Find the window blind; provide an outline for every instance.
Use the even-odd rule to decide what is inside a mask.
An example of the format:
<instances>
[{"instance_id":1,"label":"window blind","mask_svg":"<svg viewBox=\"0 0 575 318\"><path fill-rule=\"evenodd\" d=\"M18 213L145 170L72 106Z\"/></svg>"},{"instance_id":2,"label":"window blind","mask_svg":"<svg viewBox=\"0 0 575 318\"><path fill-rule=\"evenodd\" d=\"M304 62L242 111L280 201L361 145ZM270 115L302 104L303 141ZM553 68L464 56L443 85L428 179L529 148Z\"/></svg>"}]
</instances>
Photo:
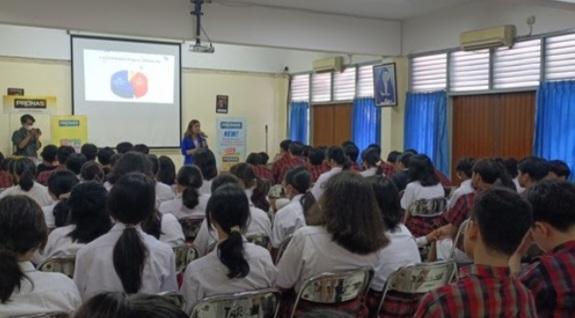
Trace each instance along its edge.
<instances>
[{"instance_id":1,"label":"window blind","mask_svg":"<svg viewBox=\"0 0 575 318\"><path fill-rule=\"evenodd\" d=\"M575 34L567 34L569 35L556 36L547 38L546 47L546 80L575 79Z\"/></svg>"},{"instance_id":2,"label":"window blind","mask_svg":"<svg viewBox=\"0 0 575 318\"><path fill-rule=\"evenodd\" d=\"M446 89L447 79L447 53L430 55L412 58L412 91L432 91Z\"/></svg>"},{"instance_id":3,"label":"window blind","mask_svg":"<svg viewBox=\"0 0 575 318\"><path fill-rule=\"evenodd\" d=\"M450 67L450 90L455 92L485 90L489 89L489 50L481 50L479 51L459 51L451 54Z\"/></svg>"},{"instance_id":4,"label":"window blind","mask_svg":"<svg viewBox=\"0 0 575 318\"><path fill-rule=\"evenodd\" d=\"M326 73L317 73L312 75L312 102L327 102L331 101L332 77L332 72Z\"/></svg>"},{"instance_id":5,"label":"window blind","mask_svg":"<svg viewBox=\"0 0 575 318\"><path fill-rule=\"evenodd\" d=\"M334 100L339 101L353 100L355 96L356 86L356 67L348 67L342 72L334 72Z\"/></svg>"},{"instance_id":6,"label":"window blind","mask_svg":"<svg viewBox=\"0 0 575 318\"><path fill-rule=\"evenodd\" d=\"M494 72L493 79L493 85L495 89L500 89L522 87L530 87L539 85L540 78L541 58L541 40L538 39L520 42L516 42L512 49L506 48L499 48L495 50L493 68Z\"/></svg>"}]
</instances>

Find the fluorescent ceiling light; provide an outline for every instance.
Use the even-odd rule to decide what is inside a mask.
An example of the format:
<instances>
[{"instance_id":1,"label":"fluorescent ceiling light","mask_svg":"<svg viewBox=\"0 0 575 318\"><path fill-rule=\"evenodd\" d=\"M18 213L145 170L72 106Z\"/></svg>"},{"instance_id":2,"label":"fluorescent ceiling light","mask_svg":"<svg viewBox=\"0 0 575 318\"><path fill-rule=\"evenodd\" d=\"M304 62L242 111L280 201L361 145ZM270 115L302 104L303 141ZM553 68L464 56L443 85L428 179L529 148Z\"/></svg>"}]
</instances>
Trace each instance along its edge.
<instances>
[{"instance_id":1,"label":"fluorescent ceiling light","mask_svg":"<svg viewBox=\"0 0 575 318\"><path fill-rule=\"evenodd\" d=\"M555 0L553 1L568 3L575 4L575 0Z\"/></svg>"}]
</instances>

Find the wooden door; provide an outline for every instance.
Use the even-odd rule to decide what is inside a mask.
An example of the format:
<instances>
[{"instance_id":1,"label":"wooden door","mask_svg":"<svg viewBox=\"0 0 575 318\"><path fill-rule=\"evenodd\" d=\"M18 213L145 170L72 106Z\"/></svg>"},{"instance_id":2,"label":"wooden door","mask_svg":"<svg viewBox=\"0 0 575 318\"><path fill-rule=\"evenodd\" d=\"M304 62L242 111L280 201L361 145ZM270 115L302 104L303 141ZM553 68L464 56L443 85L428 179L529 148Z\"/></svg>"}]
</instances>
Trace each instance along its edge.
<instances>
[{"instance_id":1,"label":"wooden door","mask_svg":"<svg viewBox=\"0 0 575 318\"><path fill-rule=\"evenodd\" d=\"M316 105L312 106L313 119L312 120L313 137L312 144L315 146L326 146L339 145L345 141L350 140L352 135L352 104L346 103L348 104L338 104Z\"/></svg>"},{"instance_id":2,"label":"wooden door","mask_svg":"<svg viewBox=\"0 0 575 318\"><path fill-rule=\"evenodd\" d=\"M351 140L352 134L352 104L340 104L338 105L334 105L334 122L333 126L334 131L333 136L332 145L340 145L346 141Z\"/></svg>"}]
</instances>

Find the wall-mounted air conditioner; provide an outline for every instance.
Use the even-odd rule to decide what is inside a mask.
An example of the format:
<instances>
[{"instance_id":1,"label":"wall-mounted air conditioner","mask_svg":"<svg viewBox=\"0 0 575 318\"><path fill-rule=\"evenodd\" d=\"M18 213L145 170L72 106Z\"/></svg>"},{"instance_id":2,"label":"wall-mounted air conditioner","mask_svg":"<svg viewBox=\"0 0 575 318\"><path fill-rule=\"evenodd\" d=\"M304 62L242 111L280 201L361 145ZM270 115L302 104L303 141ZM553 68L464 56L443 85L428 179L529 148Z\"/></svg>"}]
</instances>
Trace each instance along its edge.
<instances>
[{"instance_id":1,"label":"wall-mounted air conditioner","mask_svg":"<svg viewBox=\"0 0 575 318\"><path fill-rule=\"evenodd\" d=\"M344 58L340 56L336 57L332 57L320 59L313 62L313 69L315 73L333 71L340 72L343 70L344 64Z\"/></svg>"},{"instance_id":2,"label":"wall-mounted air conditioner","mask_svg":"<svg viewBox=\"0 0 575 318\"><path fill-rule=\"evenodd\" d=\"M516 33L516 27L513 25L497 26L480 30L465 32L460 35L460 46L465 51L481 50L482 49L500 47L511 47L513 46Z\"/></svg>"}]
</instances>

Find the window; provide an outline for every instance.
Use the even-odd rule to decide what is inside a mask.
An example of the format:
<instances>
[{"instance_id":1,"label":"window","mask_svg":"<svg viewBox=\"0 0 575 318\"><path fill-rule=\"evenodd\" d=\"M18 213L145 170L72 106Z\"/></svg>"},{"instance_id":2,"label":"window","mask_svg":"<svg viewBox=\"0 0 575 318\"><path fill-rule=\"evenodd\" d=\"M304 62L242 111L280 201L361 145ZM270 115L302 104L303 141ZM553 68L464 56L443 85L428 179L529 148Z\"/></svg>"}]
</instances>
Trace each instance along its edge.
<instances>
[{"instance_id":1,"label":"window","mask_svg":"<svg viewBox=\"0 0 575 318\"><path fill-rule=\"evenodd\" d=\"M447 79L447 53L438 54L412 58L412 91L433 91L446 89Z\"/></svg>"},{"instance_id":2,"label":"window","mask_svg":"<svg viewBox=\"0 0 575 318\"><path fill-rule=\"evenodd\" d=\"M292 77L290 91L290 101L296 102L301 101L309 101L309 86L310 74L304 74L302 75L296 75Z\"/></svg>"},{"instance_id":3,"label":"window","mask_svg":"<svg viewBox=\"0 0 575 318\"><path fill-rule=\"evenodd\" d=\"M541 56L541 40L538 39L520 42L516 42L512 49L506 48L499 48L495 50L494 57L494 63L493 88L498 89L525 87L530 87L539 85L540 80Z\"/></svg>"},{"instance_id":4,"label":"window","mask_svg":"<svg viewBox=\"0 0 575 318\"><path fill-rule=\"evenodd\" d=\"M566 35L546 38L546 79L550 80L571 79L575 79L575 33Z\"/></svg>"},{"instance_id":5,"label":"window","mask_svg":"<svg viewBox=\"0 0 575 318\"><path fill-rule=\"evenodd\" d=\"M452 52L450 64L450 89L455 92L484 90L489 89L489 50L481 50L468 52L464 51Z\"/></svg>"},{"instance_id":6,"label":"window","mask_svg":"<svg viewBox=\"0 0 575 318\"><path fill-rule=\"evenodd\" d=\"M317 73L312 75L312 102L327 102L331 101L332 77L332 72L326 73Z\"/></svg>"},{"instance_id":7,"label":"window","mask_svg":"<svg viewBox=\"0 0 575 318\"><path fill-rule=\"evenodd\" d=\"M348 67L342 72L338 72L334 73L334 101L344 101L353 100L355 96L356 84L356 67Z\"/></svg>"},{"instance_id":8,"label":"window","mask_svg":"<svg viewBox=\"0 0 575 318\"><path fill-rule=\"evenodd\" d=\"M357 95L359 97L373 97L374 95L373 69L373 65L367 65L365 66L358 67L358 81L357 86L358 84Z\"/></svg>"}]
</instances>

